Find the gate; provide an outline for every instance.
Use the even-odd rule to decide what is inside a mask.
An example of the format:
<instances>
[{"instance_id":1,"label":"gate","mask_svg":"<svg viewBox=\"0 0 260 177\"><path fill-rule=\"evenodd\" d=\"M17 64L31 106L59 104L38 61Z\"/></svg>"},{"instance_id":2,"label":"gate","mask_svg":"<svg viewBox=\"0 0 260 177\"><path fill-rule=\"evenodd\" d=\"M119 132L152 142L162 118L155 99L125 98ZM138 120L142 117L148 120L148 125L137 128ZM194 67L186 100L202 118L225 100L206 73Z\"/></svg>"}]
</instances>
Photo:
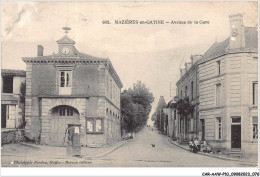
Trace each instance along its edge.
<instances>
[{"instance_id":1,"label":"gate","mask_svg":"<svg viewBox=\"0 0 260 177\"><path fill-rule=\"evenodd\" d=\"M51 122L50 120L50 125L51 129L50 130L50 145L55 146L66 146L66 142L65 138L66 134L67 124L78 124L80 123L78 111L74 108L69 106L63 105L62 106L58 106L54 108L53 107Z\"/></svg>"}]
</instances>

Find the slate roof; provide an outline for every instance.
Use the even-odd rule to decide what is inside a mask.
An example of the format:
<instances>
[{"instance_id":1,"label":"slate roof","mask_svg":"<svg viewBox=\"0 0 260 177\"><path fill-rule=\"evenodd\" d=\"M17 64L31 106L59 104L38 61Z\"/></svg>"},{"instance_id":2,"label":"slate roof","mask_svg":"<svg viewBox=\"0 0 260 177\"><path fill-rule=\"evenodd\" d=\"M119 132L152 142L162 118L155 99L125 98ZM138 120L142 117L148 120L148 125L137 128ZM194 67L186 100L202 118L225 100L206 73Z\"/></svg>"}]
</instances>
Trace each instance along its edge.
<instances>
[{"instance_id":1,"label":"slate roof","mask_svg":"<svg viewBox=\"0 0 260 177\"><path fill-rule=\"evenodd\" d=\"M200 60L200 63L204 62L211 59L218 57L225 54L227 54L232 51L228 49L230 38L227 38L227 39L221 42L216 42L205 52L203 56ZM246 27L244 28L245 42L245 46L243 49L243 50L248 49L257 49L258 47L258 33L256 28L252 27ZM237 51L239 52L243 51L241 50L242 51Z\"/></svg>"},{"instance_id":2,"label":"slate roof","mask_svg":"<svg viewBox=\"0 0 260 177\"><path fill-rule=\"evenodd\" d=\"M26 71L22 70L16 70L6 69L2 69L1 71L1 75L4 76L16 76L25 77L26 75Z\"/></svg>"},{"instance_id":3,"label":"slate roof","mask_svg":"<svg viewBox=\"0 0 260 177\"><path fill-rule=\"evenodd\" d=\"M229 47L230 38L228 38L225 40L221 42L215 42L204 54L198 61L199 62L195 62L193 65L202 63L221 56L227 54L231 53L250 52L257 52L258 50L258 32L256 27L244 27L245 43L245 47L241 49L235 49L231 50L227 47ZM177 84L182 81L182 79L186 77L184 73L178 81Z\"/></svg>"}]
</instances>

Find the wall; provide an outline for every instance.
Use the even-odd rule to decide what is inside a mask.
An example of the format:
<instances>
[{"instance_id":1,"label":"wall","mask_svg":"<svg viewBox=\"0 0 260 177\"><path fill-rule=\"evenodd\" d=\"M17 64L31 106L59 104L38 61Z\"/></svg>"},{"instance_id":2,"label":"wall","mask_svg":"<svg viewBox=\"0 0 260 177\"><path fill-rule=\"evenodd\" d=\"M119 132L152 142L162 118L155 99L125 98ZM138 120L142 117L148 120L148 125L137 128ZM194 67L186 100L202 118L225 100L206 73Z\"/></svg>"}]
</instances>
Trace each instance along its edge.
<instances>
[{"instance_id":1,"label":"wall","mask_svg":"<svg viewBox=\"0 0 260 177\"><path fill-rule=\"evenodd\" d=\"M179 98L184 99L185 97L185 89L187 85L187 95L192 104L196 106L195 107L193 115L191 116L193 119L188 121L187 123L188 125L188 131L187 129L189 139L192 139L198 136L198 130L199 122L198 113L199 105L196 103L198 103L199 85L198 87L199 75L198 66L199 65L195 64L191 66L189 66L189 69L186 74L182 77L180 79L177 83L178 95ZM193 81L193 100L192 97L192 91L191 84ZM176 125L179 126L178 121L176 121ZM181 91L182 93L182 98L181 97Z\"/></svg>"},{"instance_id":2,"label":"wall","mask_svg":"<svg viewBox=\"0 0 260 177\"><path fill-rule=\"evenodd\" d=\"M247 154L246 148L255 146L249 141L251 140L252 130L251 114L252 102L252 82L258 80L257 73L257 59L253 59L258 54L242 53L235 54L231 54L211 60L201 64L199 67L200 81L199 87L200 93L200 119L205 119L206 129L205 139L215 147L221 147L228 152L231 148L231 134L232 116L241 116L241 146L243 154ZM222 140L216 142L216 117L222 117ZM216 83L221 83L220 105L216 106ZM216 62L221 60L221 74L217 75L217 67Z\"/></svg>"},{"instance_id":3,"label":"wall","mask_svg":"<svg viewBox=\"0 0 260 177\"><path fill-rule=\"evenodd\" d=\"M57 86L59 82L59 73L57 69L54 65L46 64L27 64L27 70L26 83L28 87L26 90L26 122L27 120L26 132L28 137L39 140L41 136L41 143L48 144L48 138L50 135L50 117L45 116L47 110L46 106L53 105L48 103L48 100L55 100L59 102L59 100L66 99L61 104L71 105L71 100L76 100L78 99L73 97L78 96L85 100L84 105L85 112L81 114L80 123L82 124L81 131L81 141L82 145L98 145L111 144L120 140L121 139L120 118L120 89L109 72L109 68L103 64L83 65L77 65L73 67L72 78L72 94L67 96L63 96L63 98L58 97L57 90L54 86ZM86 118L104 118L104 134L86 134ZM42 87L45 88L45 86L52 86L50 90L46 89L44 93L38 88ZM43 97L39 99L38 95L43 95ZM111 110L111 115L106 112ZM110 97L110 93L112 93L112 97ZM42 118L40 114L42 111ZM72 96L72 98L68 98L68 97Z\"/></svg>"},{"instance_id":4,"label":"wall","mask_svg":"<svg viewBox=\"0 0 260 177\"><path fill-rule=\"evenodd\" d=\"M24 141L24 130L10 130L6 131L2 131L1 134L1 145L5 144L16 143Z\"/></svg>"}]
</instances>

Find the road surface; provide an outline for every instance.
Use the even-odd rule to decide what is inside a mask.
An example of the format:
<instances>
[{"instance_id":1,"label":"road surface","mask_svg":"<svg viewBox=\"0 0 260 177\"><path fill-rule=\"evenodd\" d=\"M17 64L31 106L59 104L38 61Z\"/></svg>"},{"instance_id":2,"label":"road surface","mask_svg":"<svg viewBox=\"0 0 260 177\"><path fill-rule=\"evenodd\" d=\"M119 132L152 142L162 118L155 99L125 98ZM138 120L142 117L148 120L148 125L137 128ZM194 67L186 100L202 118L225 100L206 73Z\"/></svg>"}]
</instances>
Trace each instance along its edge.
<instances>
[{"instance_id":1,"label":"road surface","mask_svg":"<svg viewBox=\"0 0 260 177\"><path fill-rule=\"evenodd\" d=\"M40 167L254 167L257 165L255 164L236 161L223 160L192 153L182 149L172 144L168 141L168 137L157 133L159 131L153 131L146 127L142 131L137 134L133 141L127 142L122 146L110 153L100 158L90 158L82 157L84 158L70 157L66 156L66 153L58 158L53 156L39 156L39 154L36 150L30 149L26 151L22 149L16 148L14 152L2 156L2 166ZM61 150L54 151L53 148L46 146L52 153L57 155ZM155 147L154 147L150 144L155 144Z\"/></svg>"},{"instance_id":2,"label":"road surface","mask_svg":"<svg viewBox=\"0 0 260 177\"><path fill-rule=\"evenodd\" d=\"M223 160L192 153L182 149L172 144L168 141L168 137L164 135L158 134L158 131L152 131L146 127L139 133L138 133L133 142L129 142L120 148L104 157L104 165L106 164L110 166L141 167L223 167L256 166L253 164L248 163L233 161ZM154 147L150 144L155 144L155 147Z\"/></svg>"}]
</instances>

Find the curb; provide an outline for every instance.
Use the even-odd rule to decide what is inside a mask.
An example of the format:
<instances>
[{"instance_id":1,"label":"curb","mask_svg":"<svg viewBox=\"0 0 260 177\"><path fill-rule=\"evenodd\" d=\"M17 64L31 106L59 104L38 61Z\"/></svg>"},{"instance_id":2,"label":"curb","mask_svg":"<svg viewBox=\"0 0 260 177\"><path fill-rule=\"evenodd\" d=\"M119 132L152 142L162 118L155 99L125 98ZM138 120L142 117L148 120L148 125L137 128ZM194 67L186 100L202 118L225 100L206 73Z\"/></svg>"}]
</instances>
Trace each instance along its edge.
<instances>
[{"instance_id":1,"label":"curb","mask_svg":"<svg viewBox=\"0 0 260 177\"><path fill-rule=\"evenodd\" d=\"M224 160L237 161L251 163L256 163L258 162L254 162L246 161L241 159L233 158L222 157L216 156L210 154L206 154L201 152L197 152L197 154L198 154L210 157L219 159ZM172 144L180 148L190 152L189 150L177 144L173 143L170 139L169 137L168 140L171 144Z\"/></svg>"},{"instance_id":2,"label":"curb","mask_svg":"<svg viewBox=\"0 0 260 177\"><path fill-rule=\"evenodd\" d=\"M122 146L127 142L125 141L121 142L121 143L110 150L109 150L106 152L100 155L99 155L92 157L87 157L86 155L86 158L100 158L105 156L111 153Z\"/></svg>"},{"instance_id":3,"label":"curb","mask_svg":"<svg viewBox=\"0 0 260 177\"><path fill-rule=\"evenodd\" d=\"M40 149L41 148L37 147L37 145L30 144L23 142L18 142L20 143L16 143L18 144L32 148L36 149Z\"/></svg>"}]
</instances>

